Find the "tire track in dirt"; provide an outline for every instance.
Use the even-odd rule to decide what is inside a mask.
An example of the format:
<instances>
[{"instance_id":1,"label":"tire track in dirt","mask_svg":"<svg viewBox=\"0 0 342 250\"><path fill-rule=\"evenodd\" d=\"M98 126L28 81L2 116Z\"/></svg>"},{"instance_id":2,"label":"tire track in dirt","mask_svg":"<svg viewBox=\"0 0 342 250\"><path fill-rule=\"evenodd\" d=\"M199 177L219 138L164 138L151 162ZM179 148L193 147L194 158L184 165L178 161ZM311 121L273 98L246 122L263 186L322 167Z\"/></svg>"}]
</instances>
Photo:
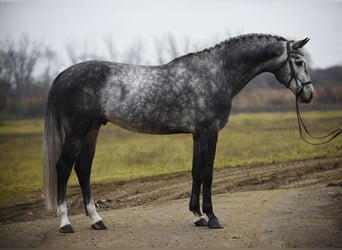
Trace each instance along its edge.
<instances>
[{"instance_id":1,"label":"tire track in dirt","mask_svg":"<svg viewBox=\"0 0 342 250\"><path fill-rule=\"evenodd\" d=\"M235 167L223 167L214 170L213 194L230 193L246 191L301 187L322 183L328 183L341 182L342 178L342 157L328 158L305 160L285 163L258 165ZM147 205L161 203L167 201L190 197L191 185L191 175L190 171L176 173L158 176L142 178L128 181L118 181L109 183L93 185L93 192L99 211L103 211L121 208ZM23 203L1 208L0 211L0 223L5 224L36 219L51 218L51 214L46 212L42 198L37 194L37 199L31 202ZM78 186L68 188L68 200L69 214L73 215L83 213L83 208L82 195Z\"/></svg>"},{"instance_id":2,"label":"tire track in dirt","mask_svg":"<svg viewBox=\"0 0 342 250\"><path fill-rule=\"evenodd\" d=\"M323 182L335 182L342 179L342 158L337 158L306 160L286 163L250 166L244 167L222 168L214 170L213 194L219 194L229 192L233 192L259 190L267 190L279 188L286 188L301 187L315 184ZM126 183L116 190L112 192L100 195L101 198L97 200L98 206L102 208L118 208L148 204L164 201L190 197L191 185L191 178L190 173L186 172L180 173L148 178L130 183Z\"/></svg>"}]
</instances>

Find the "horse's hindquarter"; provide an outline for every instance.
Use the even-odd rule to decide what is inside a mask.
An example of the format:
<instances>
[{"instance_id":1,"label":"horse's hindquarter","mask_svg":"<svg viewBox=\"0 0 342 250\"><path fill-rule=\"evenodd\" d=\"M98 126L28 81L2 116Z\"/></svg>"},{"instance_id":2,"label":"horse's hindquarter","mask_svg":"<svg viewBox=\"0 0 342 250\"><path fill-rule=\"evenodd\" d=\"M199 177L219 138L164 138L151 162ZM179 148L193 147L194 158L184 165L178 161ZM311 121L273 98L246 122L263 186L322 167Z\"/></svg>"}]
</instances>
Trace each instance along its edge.
<instances>
[{"instance_id":1,"label":"horse's hindquarter","mask_svg":"<svg viewBox=\"0 0 342 250\"><path fill-rule=\"evenodd\" d=\"M200 77L190 73L183 67L171 67L170 65L154 66L153 67L129 65L118 65L114 65L103 90L102 97L102 102L104 106L104 112L106 119L124 128L141 132L165 134L170 133L191 133L195 132L198 122L202 119L213 119L214 114L208 102L209 97L205 96L198 84L203 81Z\"/></svg>"},{"instance_id":2,"label":"horse's hindquarter","mask_svg":"<svg viewBox=\"0 0 342 250\"><path fill-rule=\"evenodd\" d=\"M63 117L62 122L64 122L64 129L68 126L73 124L77 127L79 123L84 124L86 128L89 124L91 124L100 120L102 115L102 106L100 102L100 94L104 86L109 70L109 68L105 62L97 61L87 61L72 66L60 73L54 81L49 92L49 96L48 105L52 106L53 104L58 112Z\"/></svg>"}]
</instances>

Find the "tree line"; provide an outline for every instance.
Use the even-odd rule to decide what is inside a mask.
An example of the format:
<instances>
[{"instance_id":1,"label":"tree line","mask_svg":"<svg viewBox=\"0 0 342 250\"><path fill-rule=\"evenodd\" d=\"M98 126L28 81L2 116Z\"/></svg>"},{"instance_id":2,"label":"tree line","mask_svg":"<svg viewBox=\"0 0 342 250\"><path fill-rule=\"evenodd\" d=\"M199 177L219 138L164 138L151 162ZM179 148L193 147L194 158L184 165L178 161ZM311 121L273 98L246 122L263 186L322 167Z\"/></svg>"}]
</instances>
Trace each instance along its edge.
<instances>
[{"instance_id":1,"label":"tree line","mask_svg":"<svg viewBox=\"0 0 342 250\"><path fill-rule=\"evenodd\" d=\"M182 42L177 41L171 34L167 34L162 37L154 39L154 58L148 58L144 42L138 38L134 39L123 49L119 50L111 36L104 37L102 47L106 49L102 52L90 51L85 43L80 48L79 44L70 43L65 46L65 60L61 59L60 55L42 42L31 40L26 34L16 39L10 36L0 41L0 116L27 117L39 117L43 116L45 108L49 87L53 80L62 69L70 65L87 60L107 60L135 64L163 64L174 58L189 52L201 50L215 43L211 41L206 41L201 44L195 43L187 36ZM316 103L342 103L342 66L336 66L326 69L311 69L310 74L315 85L316 94ZM281 92L280 86L271 74L263 74L252 80L244 94L248 100L247 104L252 106L283 105L286 100ZM241 96L235 105L243 107L246 103ZM262 94L261 91L270 94L268 95Z\"/></svg>"}]
</instances>

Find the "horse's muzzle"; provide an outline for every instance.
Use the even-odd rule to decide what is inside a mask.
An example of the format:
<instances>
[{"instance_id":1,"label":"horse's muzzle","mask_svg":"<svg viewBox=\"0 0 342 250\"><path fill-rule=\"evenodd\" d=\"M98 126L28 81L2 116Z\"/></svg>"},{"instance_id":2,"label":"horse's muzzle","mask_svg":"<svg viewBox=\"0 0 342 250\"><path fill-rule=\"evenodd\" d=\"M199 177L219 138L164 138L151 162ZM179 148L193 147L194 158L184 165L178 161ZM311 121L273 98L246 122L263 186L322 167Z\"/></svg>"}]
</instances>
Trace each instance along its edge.
<instances>
[{"instance_id":1,"label":"horse's muzzle","mask_svg":"<svg viewBox=\"0 0 342 250\"><path fill-rule=\"evenodd\" d=\"M313 88L311 83L307 84L306 84L299 89L297 93L298 98L299 102L304 103L310 103L312 101L313 97Z\"/></svg>"}]
</instances>

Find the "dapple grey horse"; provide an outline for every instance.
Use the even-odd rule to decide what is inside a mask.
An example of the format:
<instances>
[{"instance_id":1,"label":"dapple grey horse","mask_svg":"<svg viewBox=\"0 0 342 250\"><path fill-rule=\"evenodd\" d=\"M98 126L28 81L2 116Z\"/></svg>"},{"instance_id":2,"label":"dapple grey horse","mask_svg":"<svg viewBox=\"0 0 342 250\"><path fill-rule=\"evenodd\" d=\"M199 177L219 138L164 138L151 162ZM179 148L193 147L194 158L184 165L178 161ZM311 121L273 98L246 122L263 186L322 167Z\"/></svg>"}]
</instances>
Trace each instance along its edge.
<instances>
[{"instance_id":1,"label":"dapple grey horse","mask_svg":"<svg viewBox=\"0 0 342 250\"><path fill-rule=\"evenodd\" d=\"M190 201L190 209L195 216L194 225L212 228L223 228L213 210L211 195L213 168L218 132L227 124L233 99L250 80L262 72L272 72L280 83L291 90L301 102L309 103L314 95L302 47L310 40L290 41L278 36L259 34L250 34L232 38L202 51L181 56L166 64L157 66L132 65L103 61L88 61L71 66L59 74L50 88L46 112L44 138L44 179L46 204L48 209L57 209L57 214L61 217L60 232L65 233L74 232L67 214L66 196L68 179L73 166L76 172L82 191L86 213L91 218L91 224L94 229L107 229L96 210L90 187L90 175L98 132L101 126L109 122L129 130L152 134L188 133L193 135L192 190ZM201 185L203 188L202 211L200 207L200 195ZM206 213L207 218L203 217L202 212Z\"/></svg>"}]
</instances>

